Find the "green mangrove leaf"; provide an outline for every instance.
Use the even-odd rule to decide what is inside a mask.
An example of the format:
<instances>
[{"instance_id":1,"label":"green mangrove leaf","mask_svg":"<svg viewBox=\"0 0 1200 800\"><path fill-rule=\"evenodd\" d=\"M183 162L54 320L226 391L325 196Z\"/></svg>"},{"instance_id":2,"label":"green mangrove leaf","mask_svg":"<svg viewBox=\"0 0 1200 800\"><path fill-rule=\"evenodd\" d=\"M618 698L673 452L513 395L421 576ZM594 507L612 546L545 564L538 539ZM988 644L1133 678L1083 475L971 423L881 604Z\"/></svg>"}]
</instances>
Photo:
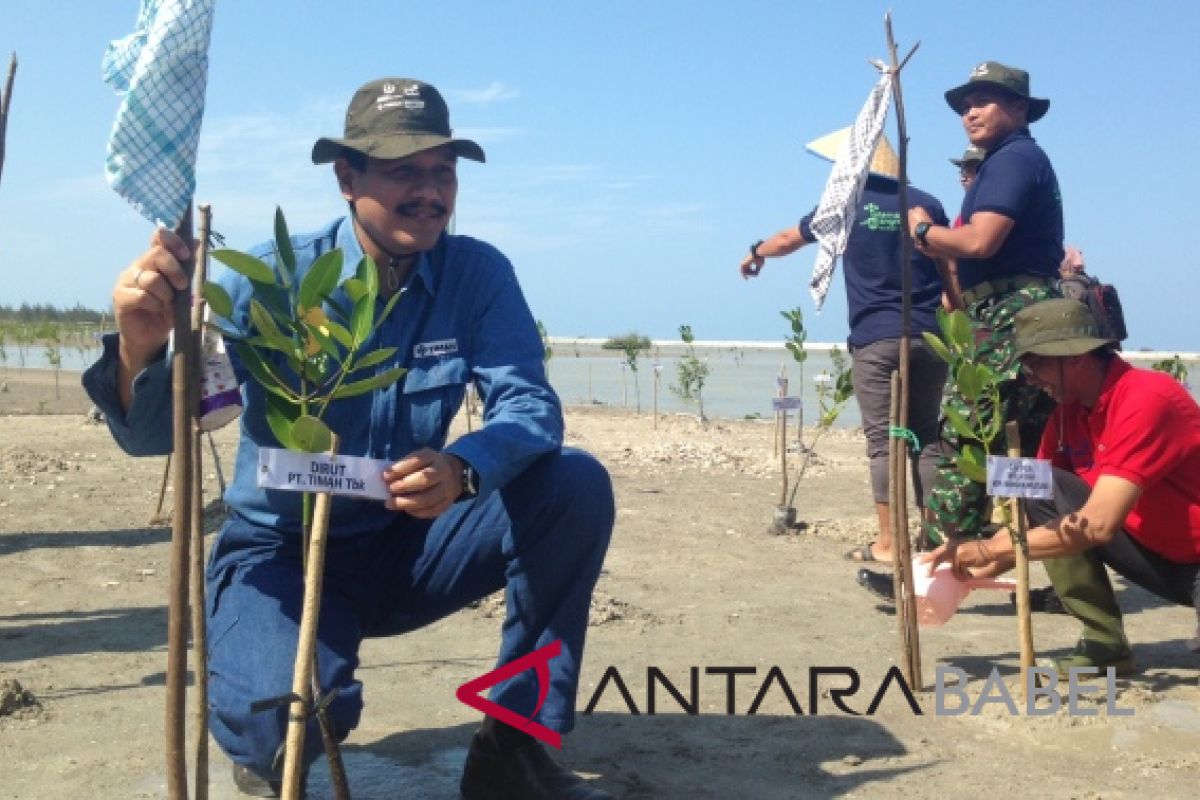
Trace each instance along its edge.
<instances>
[{"instance_id":1,"label":"green mangrove leaf","mask_svg":"<svg viewBox=\"0 0 1200 800\"><path fill-rule=\"evenodd\" d=\"M974 336L970 321L965 312L956 309L949 317L949 326L948 337L950 346L954 349L960 351L969 351L973 349L974 343Z\"/></svg>"},{"instance_id":2,"label":"green mangrove leaf","mask_svg":"<svg viewBox=\"0 0 1200 800\"><path fill-rule=\"evenodd\" d=\"M233 312L233 303L227 292L221 285L214 282L206 282L203 289L203 296L214 314L225 319L231 319Z\"/></svg>"},{"instance_id":3,"label":"green mangrove leaf","mask_svg":"<svg viewBox=\"0 0 1200 800\"><path fill-rule=\"evenodd\" d=\"M352 302L356 303L364 296L369 293L369 288L362 280L356 277L346 279L343 283L341 287Z\"/></svg>"},{"instance_id":4,"label":"green mangrove leaf","mask_svg":"<svg viewBox=\"0 0 1200 800\"><path fill-rule=\"evenodd\" d=\"M268 395L266 399L266 414L268 425L278 441L286 449L297 451L305 451L297 443L293 434L293 424L300 416L300 405L282 399L274 395Z\"/></svg>"},{"instance_id":5,"label":"green mangrove leaf","mask_svg":"<svg viewBox=\"0 0 1200 800\"><path fill-rule=\"evenodd\" d=\"M223 248L212 251L211 256L245 277L258 284L267 285L276 285L275 273L269 265L257 258L235 250Z\"/></svg>"},{"instance_id":6,"label":"green mangrove leaf","mask_svg":"<svg viewBox=\"0 0 1200 800\"><path fill-rule=\"evenodd\" d=\"M975 403L979 398L982 390L982 386L975 365L968 363L964 363L959 366L955 379L957 386L964 399L971 403Z\"/></svg>"},{"instance_id":7,"label":"green mangrove leaf","mask_svg":"<svg viewBox=\"0 0 1200 800\"><path fill-rule=\"evenodd\" d=\"M351 331L356 348L361 346L369 337L374 324L375 294L369 293L356 301L351 320Z\"/></svg>"},{"instance_id":8,"label":"green mangrove leaf","mask_svg":"<svg viewBox=\"0 0 1200 800\"><path fill-rule=\"evenodd\" d=\"M326 453L332 448L332 434L328 426L319 418L309 415L301 415L291 426L291 436L296 448L308 453Z\"/></svg>"},{"instance_id":9,"label":"green mangrove leaf","mask_svg":"<svg viewBox=\"0 0 1200 800\"><path fill-rule=\"evenodd\" d=\"M356 277L365 284L369 294L373 297L377 296L379 291L378 276L378 271L374 261L370 256L364 255L356 267Z\"/></svg>"},{"instance_id":10,"label":"green mangrove leaf","mask_svg":"<svg viewBox=\"0 0 1200 800\"><path fill-rule=\"evenodd\" d=\"M265 306L256 299L251 299L250 312L251 320L257 331L269 341L275 348L285 352L292 352L296 350L296 345L291 339L280 331L272 315Z\"/></svg>"},{"instance_id":11,"label":"green mangrove leaf","mask_svg":"<svg viewBox=\"0 0 1200 800\"><path fill-rule=\"evenodd\" d=\"M953 363L953 357L946 345L939 337L930 332L926 331L921 333L927 345L944 361L948 363Z\"/></svg>"},{"instance_id":12,"label":"green mangrove leaf","mask_svg":"<svg viewBox=\"0 0 1200 800\"><path fill-rule=\"evenodd\" d=\"M340 399L357 396L392 384L399 380L407 371L403 368L396 367L386 371L370 378L340 386L333 393L333 399Z\"/></svg>"},{"instance_id":13,"label":"green mangrove leaf","mask_svg":"<svg viewBox=\"0 0 1200 800\"><path fill-rule=\"evenodd\" d=\"M355 362L353 369L355 371L378 365L391 359L398 349L394 347L386 347L370 352Z\"/></svg>"},{"instance_id":14,"label":"green mangrove leaf","mask_svg":"<svg viewBox=\"0 0 1200 800\"><path fill-rule=\"evenodd\" d=\"M279 256L279 270L283 287L288 289L292 285L296 269L296 260L285 218L281 208L277 206L275 211L274 230L276 248Z\"/></svg>"},{"instance_id":15,"label":"green mangrove leaf","mask_svg":"<svg viewBox=\"0 0 1200 800\"><path fill-rule=\"evenodd\" d=\"M980 446L968 444L957 457L956 461L960 472L969 479L978 483L986 483L986 455Z\"/></svg>"},{"instance_id":16,"label":"green mangrove leaf","mask_svg":"<svg viewBox=\"0 0 1200 800\"><path fill-rule=\"evenodd\" d=\"M978 434L971 426L969 422L962 414L952 407L946 407L943 410L947 420L955 432L964 437L973 439L978 438Z\"/></svg>"},{"instance_id":17,"label":"green mangrove leaf","mask_svg":"<svg viewBox=\"0 0 1200 800\"><path fill-rule=\"evenodd\" d=\"M259 352L247 343L233 343L233 349L243 365L266 391L290 402L294 399L294 395L289 388L280 385L279 381L273 376Z\"/></svg>"},{"instance_id":18,"label":"green mangrove leaf","mask_svg":"<svg viewBox=\"0 0 1200 800\"><path fill-rule=\"evenodd\" d=\"M301 281L298 298L299 305L305 310L319 307L325 298L335 290L343 266L343 255L341 249L333 249L319 256Z\"/></svg>"}]
</instances>

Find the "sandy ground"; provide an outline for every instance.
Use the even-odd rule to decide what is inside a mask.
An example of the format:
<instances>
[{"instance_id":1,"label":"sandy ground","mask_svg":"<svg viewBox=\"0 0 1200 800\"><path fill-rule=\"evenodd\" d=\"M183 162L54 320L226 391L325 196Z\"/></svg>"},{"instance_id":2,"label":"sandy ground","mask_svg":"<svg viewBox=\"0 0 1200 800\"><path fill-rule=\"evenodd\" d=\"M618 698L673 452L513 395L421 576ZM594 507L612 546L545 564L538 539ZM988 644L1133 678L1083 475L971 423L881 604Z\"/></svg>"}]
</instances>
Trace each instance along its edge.
<instances>
[{"instance_id":1,"label":"sandy ground","mask_svg":"<svg viewBox=\"0 0 1200 800\"><path fill-rule=\"evenodd\" d=\"M568 441L596 453L611 470L617 490L618 524L596 598L579 703L586 706L607 669L616 667L640 713L633 716L612 684L567 739L562 758L620 798L938 797L1003 792L1015 797L1076 798L1193 797L1200 774L1200 659L1186 650L1196 616L1117 582L1141 672L1115 686L1115 705L1133 716L1109 716L1104 696L1085 698L1078 707L1097 716L1012 716L997 702L973 716L937 716L933 691L919 695L924 715L915 715L894 684L872 715L865 712L898 653L895 616L856 584L843 552L871 536L872 521L861 435L837 432L823 440L796 502L804 528L782 537L766 534L780 485L769 424L719 421L704 427L690 417L653 418L606 410L571 409ZM164 459L127 459L112 443L104 427L88 420L77 376L64 374L57 399L50 373L11 370L0 393L0 798L127 798L164 796L163 683L169 530L147 523L154 511ZM488 601L412 635L368 642L363 649L364 719L344 747L355 798L454 797L463 754L479 715L454 700L454 688L492 667L500 620L498 604ZM937 666L963 669L970 700L977 701L993 666L1011 688L1017 665L1015 620L1005 593L978 592L948 625L922 632L924 681L931 690ZM655 714L647 714L647 671L656 667L686 696L691 668L697 668L699 714L687 715L660 685ZM1034 638L1040 656L1062 654L1078 632L1068 617L1034 616ZM838 666L856 670L862 684L839 711L828 692L848 679L827 676L811 691L810 668ZM776 679L752 714L748 711L772 667L778 667L804 713L796 715ZM211 797L234 797L225 760L214 754ZM232 464L233 430L216 435L224 465ZM310 797L330 797L325 777L315 773ZM728 667L754 668L729 684ZM1045 583L1035 564L1034 584Z\"/></svg>"}]
</instances>

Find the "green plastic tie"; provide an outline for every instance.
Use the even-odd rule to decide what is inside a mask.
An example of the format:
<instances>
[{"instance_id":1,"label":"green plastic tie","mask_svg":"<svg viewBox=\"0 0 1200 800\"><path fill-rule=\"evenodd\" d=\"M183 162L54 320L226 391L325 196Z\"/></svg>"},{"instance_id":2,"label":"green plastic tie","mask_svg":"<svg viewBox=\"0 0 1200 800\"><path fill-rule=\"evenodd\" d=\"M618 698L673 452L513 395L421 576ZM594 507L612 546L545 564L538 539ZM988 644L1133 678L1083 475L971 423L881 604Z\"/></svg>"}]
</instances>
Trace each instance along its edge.
<instances>
[{"instance_id":1,"label":"green plastic tie","mask_svg":"<svg viewBox=\"0 0 1200 800\"><path fill-rule=\"evenodd\" d=\"M910 443L911 450L915 453L920 451L921 447L918 437L912 430L897 426L889 426L889 436L892 438L905 439Z\"/></svg>"}]
</instances>

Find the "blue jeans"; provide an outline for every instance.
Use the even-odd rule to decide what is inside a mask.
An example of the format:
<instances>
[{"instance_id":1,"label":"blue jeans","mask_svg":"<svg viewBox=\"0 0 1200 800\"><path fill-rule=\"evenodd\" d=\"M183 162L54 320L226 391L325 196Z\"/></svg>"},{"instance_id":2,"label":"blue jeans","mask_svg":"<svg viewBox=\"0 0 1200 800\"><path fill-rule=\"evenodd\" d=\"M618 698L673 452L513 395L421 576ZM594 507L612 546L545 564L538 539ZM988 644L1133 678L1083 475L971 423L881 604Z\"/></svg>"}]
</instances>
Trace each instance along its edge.
<instances>
[{"instance_id":1,"label":"blue jeans","mask_svg":"<svg viewBox=\"0 0 1200 800\"><path fill-rule=\"evenodd\" d=\"M425 626L505 587L508 612L502 628L498 666L561 638L562 654L551 661L549 695L535 718L543 725L563 733L571 730L591 595L609 543L615 515L611 482L602 464L585 452L566 449L540 459L500 491L476 500L460 502L432 522L397 513L394 525L372 534L338 537L335 522L328 545L316 651L322 692L339 689L329 708L335 734L341 740L357 725L362 709L362 684L354 677L362 638L395 635ZM277 750L286 737L287 707L251 714L250 703L291 692L303 589L300 544L296 535L254 525L235 515L225 526L213 550L207 571L209 697L211 733L232 760L259 774L270 775ZM522 716L531 717L539 696L536 674L528 670L493 688L490 699ZM306 735L306 763L321 753L320 735L313 720Z\"/></svg>"}]
</instances>

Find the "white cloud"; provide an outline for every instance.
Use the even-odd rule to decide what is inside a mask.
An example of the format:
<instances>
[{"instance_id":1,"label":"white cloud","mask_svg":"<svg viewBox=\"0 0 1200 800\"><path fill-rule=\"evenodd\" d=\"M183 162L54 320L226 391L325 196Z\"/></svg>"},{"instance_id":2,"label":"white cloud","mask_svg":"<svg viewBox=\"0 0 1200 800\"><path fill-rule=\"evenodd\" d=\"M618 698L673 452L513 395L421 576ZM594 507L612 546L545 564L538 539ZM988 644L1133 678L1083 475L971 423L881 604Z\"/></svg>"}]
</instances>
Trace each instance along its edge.
<instances>
[{"instance_id":1,"label":"white cloud","mask_svg":"<svg viewBox=\"0 0 1200 800\"><path fill-rule=\"evenodd\" d=\"M493 81L486 87L479 89L454 90L449 92L452 99L452 104L464 104L489 105L493 103L507 101L515 98L520 94L517 89L497 81Z\"/></svg>"}]
</instances>

